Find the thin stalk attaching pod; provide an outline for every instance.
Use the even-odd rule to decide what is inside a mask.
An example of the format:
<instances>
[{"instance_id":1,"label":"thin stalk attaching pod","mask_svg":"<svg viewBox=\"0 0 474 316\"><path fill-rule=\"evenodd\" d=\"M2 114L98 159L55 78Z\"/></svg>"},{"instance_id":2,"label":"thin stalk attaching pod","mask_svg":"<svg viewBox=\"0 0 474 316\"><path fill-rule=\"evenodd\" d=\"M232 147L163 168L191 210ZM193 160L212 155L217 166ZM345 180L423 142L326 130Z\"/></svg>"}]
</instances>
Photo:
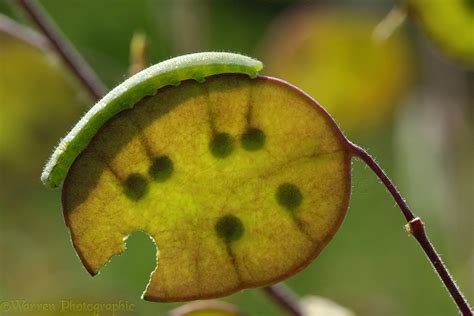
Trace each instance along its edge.
<instances>
[{"instance_id":1,"label":"thin stalk attaching pod","mask_svg":"<svg viewBox=\"0 0 474 316\"><path fill-rule=\"evenodd\" d=\"M440 278L463 316L473 316L473 311L468 302L453 279L444 263L427 236L425 229L424 224L420 218L416 217L390 179L383 170L371 156L362 148L350 142L354 155L364 161L373 171L382 182L394 199L402 212L407 222L405 229L410 234L416 239L428 258L436 272Z\"/></svg>"}]
</instances>

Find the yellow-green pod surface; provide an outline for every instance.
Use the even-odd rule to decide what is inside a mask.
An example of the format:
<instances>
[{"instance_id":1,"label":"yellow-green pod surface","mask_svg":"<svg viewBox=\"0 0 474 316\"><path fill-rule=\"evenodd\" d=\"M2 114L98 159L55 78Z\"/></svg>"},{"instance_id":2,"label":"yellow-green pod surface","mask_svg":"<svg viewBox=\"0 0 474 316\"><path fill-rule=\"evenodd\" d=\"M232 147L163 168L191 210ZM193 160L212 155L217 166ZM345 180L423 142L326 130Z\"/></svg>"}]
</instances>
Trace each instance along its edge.
<instances>
[{"instance_id":1,"label":"yellow-green pod surface","mask_svg":"<svg viewBox=\"0 0 474 316\"><path fill-rule=\"evenodd\" d=\"M157 265L144 295L144 299L158 301L183 301L223 296L244 288L264 286L280 281L304 268L316 257L337 231L347 210L350 193L350 152L348 142L328 114L311 98L300 90L281 80L261 76L225 73L208 77L204 81L186 80L179 85L163 87L152 96L135 96L139 101L109 119L98 129L72 165L64 182L62 195L64 214L75 248L87 270L93 275L113 256L124 251L126 238L135 231L144 231L152 237L157 247Z\"/></svg>"}]
</instances>

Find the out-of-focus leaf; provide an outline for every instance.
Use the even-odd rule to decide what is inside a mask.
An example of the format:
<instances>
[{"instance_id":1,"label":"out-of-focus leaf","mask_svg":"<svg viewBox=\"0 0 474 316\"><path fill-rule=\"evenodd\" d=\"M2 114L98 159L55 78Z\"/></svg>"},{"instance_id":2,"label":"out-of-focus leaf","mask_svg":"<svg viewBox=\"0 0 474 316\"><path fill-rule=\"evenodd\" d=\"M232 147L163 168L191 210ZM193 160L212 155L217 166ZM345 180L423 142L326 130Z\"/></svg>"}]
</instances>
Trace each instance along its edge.
<instances>
[{"instance_id":1,"label":"out-of-focus leaf","mask_svg":"<svg viewBox=\"0 0 474 316\"><path fill-rule=\"evenodd\" d=\"M38 34L25 29L19 25L5 17L0 16L0 166L3 172L8 172L12 178L30 176L37 173L41 168L42 162L49 153L57 138L64 133L64 129L69 127L80 113L85 109L80 106L85 105L86 99L76 81L72 79L59 61L51 52L44 38Z\"/></svg>"},{"instance_id":2,"label":"out-of-focus leaf","mask_svg":"<svg viewBox=\"0 0 474 316\"><path fill-rule=\"evenodd\" d=\"M243 315L236 306L227 303L216 301L196 301L182 306L170 312L167 316L243 316Z\"/></svg>"},{"instance_id":3,"label":"out-of-focus leaf","mask_svg":"<svg viewBox=\"0 0 474 316\"><path fill-rule=\"evenodd\" d=\"M345 10L310 8L305 8L286 13L279 18L270 29L263 46L267 70L272 74L287 80L303 89L321 103L343 128L349 130L366 130L383 123L393 110L411 82L411 53L406 39L400 30L386 41L374 41L373 31L380 19L369 12L353 12Z\"/></svg>"},{"instance_id":4,"label":"out-of-focus leaf","mask_svg":"<svg viewBox=\"0 0 474 316\"><path fill-rule=\"evenodd\" d=\"M315 258L333 236L343 220L348 204L350 189L350 156L347 141L327 113L313 100L299 90L280 80L264 77L251 78L241 74L223 74L207 78L202 84L193 80L183 81L179 86L162 88L153 96L144 98L130 109L118 113L105 123L71 166L63 185L63 209L75 248L89 272L94 275L113 255L122 253L127 236L135 231L145 231L154 239L158 247L157 266L144 296L147 300L180 301L223 296L244 288L263 286L282 280L302 269ZM73 129L69 141L91 125L86 122ZM131 77L133 84L143 87L138 77ZM124 93L137 90L131 85ZM114 100L120 103L122 97L119 93ZM108 108L107 104L99 103L99 108ZM99 113L94 107L90 113Z\"/></svg>"},{"instance_id":5,"label":"out-of-focus leaf","mask_svg":"<svg viewBox=\"0 0 474 316\"><path fill-rule=\"evenodd\" d=\"M474 67L474 1L470 0L400 0L406 7L408 11L422 27L431 39L446 53L455 59L463 62L470 67Z\"/></svg>"}]
</instances>

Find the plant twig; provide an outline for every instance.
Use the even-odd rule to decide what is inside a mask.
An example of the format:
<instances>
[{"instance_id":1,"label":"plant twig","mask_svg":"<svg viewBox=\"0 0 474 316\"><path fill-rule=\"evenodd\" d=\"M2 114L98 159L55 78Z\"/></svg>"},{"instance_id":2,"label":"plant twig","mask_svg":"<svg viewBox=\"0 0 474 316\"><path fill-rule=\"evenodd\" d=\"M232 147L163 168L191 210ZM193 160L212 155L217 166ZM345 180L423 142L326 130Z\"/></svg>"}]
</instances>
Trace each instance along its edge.
<instances>
[{"instance_id":1,"label":"plant twig","mask_svg":"<svg viewBox=\"0 0 474 316\"><path fill-rule=\"evenodd\" d=\"M0 13L0 31L3 33L27 43L32 46L37 48L41 50L46 50L50 48L49 43L46 38L30 28L25 27L17 22L6 16Z\"/></svg>"},{"instance_id":2,"label":"plant twig","mask_svg":"<svg viewBox=\"0 0 474 316\"><path fill-rule=\"evenodd\" d=\"M270 297L272 298L274 302L278 304L281 308L285 309L290 315L295 316L302 316L303 312L300 305L299 300L295 293L294 293L287 287L283 283L279 283L274 285L263 288L264 292Z\"/></svg>"},{"instance_id":3,"label":"plant twig","mask_svg":"<svg viewBox=\"0 0 474 316\"><path fill-rule=\"evenodd\" d=\"M442 260L430 241L425 231L424 224L420 218L415 216L392 182L373 158L362 148L352 143L349 143L354 154L365 162L374 172L382 182L393 197L400 208L404 216L408 222L405 227L408 232L413 235L420 245L448 291L463 316L473 316L473 311L466 299L461 292L459 288L450 274Z\"/></svg>"},{"instance_id":4,"label":"plant twig","mask_svg":"<svg viewBox=\"0 0 474 316\"><path fill-rule=\"evenodd\" d=\"M81 82L96 100L100 99L106 92L105 86L92 69L71 44L65 39L61 35L59 31L52 21L36 1L32 0L18 0L18 3L23 9L35 24L48 39L53 47L58 53L64 62Z\"/></svg>"},{"instance_id":5,"label":"plant twig","mask_svg":"<svg viewBox=\"0 0 474 316\"><path fill-rule=\"evenodd\" d=\"M53 22L35 0L17 0L20 5L46 37L48 38L52 45L68 66L94 97L97 101L105 94L107 90L105 86L91 67L86 62L82 57L66 39L61 36L59 31L56 27ZM282 284L279 284L263 288L264 292L283 308L288 311L290 315L297 316L303 315L296 295L288 288Z\"/></svg>"}]
</instances>

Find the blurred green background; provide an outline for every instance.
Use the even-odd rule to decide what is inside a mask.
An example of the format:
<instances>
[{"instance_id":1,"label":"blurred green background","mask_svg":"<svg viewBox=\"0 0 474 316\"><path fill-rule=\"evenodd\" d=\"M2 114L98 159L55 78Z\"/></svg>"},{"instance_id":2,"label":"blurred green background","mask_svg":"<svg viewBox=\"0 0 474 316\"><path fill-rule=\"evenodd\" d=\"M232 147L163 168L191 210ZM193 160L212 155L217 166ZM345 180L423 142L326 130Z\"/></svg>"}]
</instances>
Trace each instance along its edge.
<instances>
[{"instance_id":1,"label":"blurred green background","mask_svg":"<svg viewBox=\"0 0 474 316\"><path fill-rule=\"evenodd\" d=\"M432 240L468 298L474 300L474 78L471 65L464 59L448 54L412 17L385 39L378 25L396 3L388 0L330 1L247 0L41 0L41 4L109 87L115 86L128 76L130 40L135 32L143 32L149 40L149 63L153 64L179 54L210 50L239 52L258 58L266 64L263 74L280 77L303 88L332 113L350 140L368 149L393 179L417 215L424 219ZM60 192L42 187L39 178L42 167L57 142L94 102L39 35L27 33L29 44L6 33L0 29L0 300L24 299L30 302L117 302L121 300L135 304L135 315L161 315L180 304L151 303L139 299L155 263L154 243L144 234L136 233L129 238L126 252L109 263L96 278L91 278L81 264L72 247L61 210ZM303 271L287 280L287 285L302 296L313 295L324 296L352 310L357 315L456 315L456 309L418 245L403 229L404 221L390 196L367 167L355 159L353 166L353 190L350 207L343 226L320 256ZM247 290L224 298L251 315L284 315L260 290ZM0 0L0 12L27 26L28 20L12 1Z\"/></svg>"}]
</instances>

